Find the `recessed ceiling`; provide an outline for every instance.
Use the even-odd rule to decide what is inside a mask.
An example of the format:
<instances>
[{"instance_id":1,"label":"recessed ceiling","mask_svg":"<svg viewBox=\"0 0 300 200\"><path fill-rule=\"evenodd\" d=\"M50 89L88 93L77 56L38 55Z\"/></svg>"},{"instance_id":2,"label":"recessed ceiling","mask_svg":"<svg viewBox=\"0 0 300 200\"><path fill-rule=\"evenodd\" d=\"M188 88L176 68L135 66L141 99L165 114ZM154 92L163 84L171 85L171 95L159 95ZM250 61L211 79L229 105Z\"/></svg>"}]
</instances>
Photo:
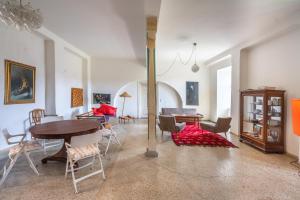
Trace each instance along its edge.
<instances>
[{"instance_id":1,"label":"recessed ceiling","mask_svg":"<svg viewBox=\"0 0 300 200\"><path fill-rule=\"evenodd\" d=\"M183 58L187 58L191 51L193 42L198 42L197 58L203 62L216 55L238 44L247 40L256 35L273 27L278 25L285 20L287 20L297 12L300 12L300 0L163 0L161 5L157 38L157 56L158 60L173 60L177 52L180 52Z\"/></svg>"},{"instance_id":2,"label":"recessed ceiling","mask_svg":"<svg viewBox=\"0 0 300 200\"><path fill-rule=\"evenodd\" d=\"M145 25L144 2L140 0L30 0L35 8L40 8L44 18L44 26L48 29L64 39L68 42L79 48L92 56L111 58L139 59L144 58L145 53Z\"/></svg>"},{"instance_id":3,"label":"recessed ceiling","mask_svg":"<svg viewBox=\"0 0 300 200\"><path fill-rule=\"evenodd\" d=\"M34 6L41 9L45 19L44 26L64 39L92 56L111 58L144 59L145 53L145 14L153 13L157 13L160 8L157 38L157 57L158 61L165 60L173 60L177 52L180 52L183 58L187 58L191 51L193 42L198 42L197 58L202 62L250 38L255 35L275 26L288 19L295 13L300 11L300 0L162 0L160 6L160 0L31 0Z\"/></svg>"}]
</instances>

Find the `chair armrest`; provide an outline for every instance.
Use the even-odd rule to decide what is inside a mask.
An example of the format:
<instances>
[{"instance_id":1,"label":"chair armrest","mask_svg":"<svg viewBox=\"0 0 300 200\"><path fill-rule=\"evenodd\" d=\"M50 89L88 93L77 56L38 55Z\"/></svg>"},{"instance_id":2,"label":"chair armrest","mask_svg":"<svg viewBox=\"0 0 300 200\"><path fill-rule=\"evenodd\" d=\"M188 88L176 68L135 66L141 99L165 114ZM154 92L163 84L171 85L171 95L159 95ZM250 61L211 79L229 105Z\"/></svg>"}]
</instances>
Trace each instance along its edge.
<instances>
[{"instance_id":1,"label":"chair armrest","mask_svg":"<svg viewBox=\"0 0 300 200\"><path fill-rule=\"evenodd\" d=\"M204 123L200 123L200 125L202 129L214 132L215 126L216 125Z\"/></svg>"},{"instance_id":2,"label":"chair armrest","mask_svg":"<svg viewBox=\"0 0 300 200\"><path fill-rule=\"evenodd\" d=\"M26 133L21 133L23 134L17 134L11 135L11 139L13 137L17 137L24 136L22 137L26 136Z\"/></svg>"},{"instance_id":3,"label":"chair armrest","mask_svg":"<svg viewBox=\"0 0 300 200\"><path fill-rule=\"evenodd\" d=\"M24 133L22 134L20 134L10 135L10 138L8 138L8 142L7 140L8 144L14 144L21 143L25 140L26 134ZM17 141L10 141L11 138L19 138L17 137L21 137L21 140Z\"/></svg>"},{"instance_id":4,"label":"chair armrest","mask_svg":"<svg viewBox=\"0 0 300 200\"><path fill-rule=\"evenodd\" d=\"M72 148L72 147L69 143L65 143L66 148Z\"/></svg>"}]
</instances>

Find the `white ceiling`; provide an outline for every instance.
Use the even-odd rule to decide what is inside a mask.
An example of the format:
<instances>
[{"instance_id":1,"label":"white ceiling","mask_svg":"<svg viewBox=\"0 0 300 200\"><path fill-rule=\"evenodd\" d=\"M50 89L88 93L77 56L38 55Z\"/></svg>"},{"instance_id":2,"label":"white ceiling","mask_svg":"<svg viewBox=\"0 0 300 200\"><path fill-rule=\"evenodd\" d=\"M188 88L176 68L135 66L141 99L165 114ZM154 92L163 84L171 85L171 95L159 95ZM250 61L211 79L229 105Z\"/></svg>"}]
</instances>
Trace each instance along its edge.
<instances>
[{"instance_id":1,"label":"white ceiling","mask_svg":"<svg viewBox=\"0 0 300 200\"><path fill-rule=\"evenodd\" d=\"M160 0L31 0L34 6L41 9L45 19L44 26L75 46L93 56L113 58L120 58L133 59L131 58L143 59L145 54L145 14L154 13L158 12L160 6L158 32L157 37L157 55L159 60L172 60L179 51L185 59L190 53L193 41L198 43L198 60L204 61L227 49L232 47L263 31L267 30L272 27L289 18L294 13L300 11L300 0L161 0L161 7Z\"/></svg>"},{"instance_id":2,"label":"white ceiling","mask_svg":"<svg viewBox=\"0 0 300 200\"><path fill-rule=\"evenodd\" d=\"M144 59L145 49L145 27L144 2L140 0L30 0L35 8L40 8L44 18L44 26L51 31L55 33L70 43L84 51L92 56L116 58L131 58Z\"/></svg>"},{"instance_id":3,"label":"white ceiling","mask_svg":"<svg viewBox=\"0 0 300 200\"><path fill-rule=\"evenodd\" d=\"M173 60L178 51L186 59L190 53L193 41L198 43L197 57L199 61L204 61L246 40L275 26L286 20L296 12L300 12L300 0L162 0L159 21L157 47L158 59Z\"/></svg>"}]
</instances>

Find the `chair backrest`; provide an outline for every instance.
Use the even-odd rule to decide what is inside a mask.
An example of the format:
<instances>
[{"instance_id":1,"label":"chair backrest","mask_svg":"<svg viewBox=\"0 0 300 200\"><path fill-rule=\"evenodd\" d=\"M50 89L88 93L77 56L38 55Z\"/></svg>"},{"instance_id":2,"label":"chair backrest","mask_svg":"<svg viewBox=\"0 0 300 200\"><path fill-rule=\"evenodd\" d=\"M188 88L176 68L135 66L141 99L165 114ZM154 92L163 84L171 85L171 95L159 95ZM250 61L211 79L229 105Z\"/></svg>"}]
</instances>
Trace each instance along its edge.
<instances>
[{"instance_id":1,"label":"chair backrest","mask_svg":"<svg viewBox=\"0 0 300 200\"><path fill-rule=\"evenodd\" d=\"M73 136L71 139L71 146L74 147L80 147L92 144L97 144L101 139L101 134L98 130L97 132L90 134L83 135L77 136Z\"/></svg>"},{"instance_id":2,"label":"chair backrest","mask_svg":"<svg viewBox=\"0 0 300 200\"><path fill-rule=\"evenodd\" d=\"M63 116L48 116L41 118L41 124L51 122L58 121L62 121L64 119Z\"/></svg>"},{"instance_id":3,"label":"chair backrest","mask_svg":"<svg viewBox=\"0 0 300 200\"><path fill-rule=\"evenodd\" d=\"M230 117L226 117L228 118L218 118L217 123L216 121L215 132L227 132L230 128L231 126L230 125L232 118Z\"/></svg>"},{"instance_id":4,"label":"chair backrest","mask_svg":"<svg viewBox=\"0 0 300 200\"><path fill-rule=\"evenodd\" d=\"M7 144L11 144L9 140L12 136L10 134L7 129L3 129L2 132L5 139L7 143Z\"/></svg>"},{"instance_id":5,"label":"chair backrest","mask_svg":"<svg viewBox=\"0 0 300 200\"><path fill-rule=\"evenodd\" d=\"M194 115L198 114L197 113L197 110L193 108L162 108L161 111L162 115L166 115L179 114Z\"/></svg>"},{"instance_id":6,"label":"chair backrest","mask_svg":"<svg viewBox=\"0 0 300 200\"><path fill-rule=\"evenodd\" d=\"M41 123L41 117L42 119L45 115L45 110L43 109L35 109L29 112L29 118L30 126L33 126Z\"/></svg>"},{"instance_id":7,"label":"chair backrest","mask_svg":"<svg viewBox=\"0 0 300 200\"><path fill-rule=\"evenodd\" d=\"M176 125L176 121L175 116L165 115L159 115L159 126L162 131L177 132Z\"/></svg>"},{"instance_id":8,"label":"chair backrest","mask_svg":"<svg viewBox=\"0 0 300 200\"><path fill-rule=\"evenodd\" d=\"M2 132L7 144L9 145L13 144L17 144L21 142L21 140L11 141L10 142L10 138L16 137L12 135L11 135L8 130L9 129L3 129Z\"/></svg>"}]
</instances>

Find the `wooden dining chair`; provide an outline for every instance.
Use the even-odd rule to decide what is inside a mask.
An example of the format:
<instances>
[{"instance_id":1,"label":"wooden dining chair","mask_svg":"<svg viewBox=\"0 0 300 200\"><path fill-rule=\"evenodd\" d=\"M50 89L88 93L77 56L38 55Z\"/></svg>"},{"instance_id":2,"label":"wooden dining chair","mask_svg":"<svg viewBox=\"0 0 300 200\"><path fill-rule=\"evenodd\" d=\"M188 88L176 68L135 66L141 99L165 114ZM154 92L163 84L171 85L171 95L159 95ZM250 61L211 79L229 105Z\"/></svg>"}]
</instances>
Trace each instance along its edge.
<instances>
[{"instance_id":1,"label":"wooden dining chair","mask_svg":"<svg viewBox=\"0 0 300 200\"><path fill-rule=\"evenodd\" d=\"M33 126L41 123L41 118L45 117L45 110L43 109L35 109L29 112L29 120L30 126Z\"/></svg>"}]
</instances>

